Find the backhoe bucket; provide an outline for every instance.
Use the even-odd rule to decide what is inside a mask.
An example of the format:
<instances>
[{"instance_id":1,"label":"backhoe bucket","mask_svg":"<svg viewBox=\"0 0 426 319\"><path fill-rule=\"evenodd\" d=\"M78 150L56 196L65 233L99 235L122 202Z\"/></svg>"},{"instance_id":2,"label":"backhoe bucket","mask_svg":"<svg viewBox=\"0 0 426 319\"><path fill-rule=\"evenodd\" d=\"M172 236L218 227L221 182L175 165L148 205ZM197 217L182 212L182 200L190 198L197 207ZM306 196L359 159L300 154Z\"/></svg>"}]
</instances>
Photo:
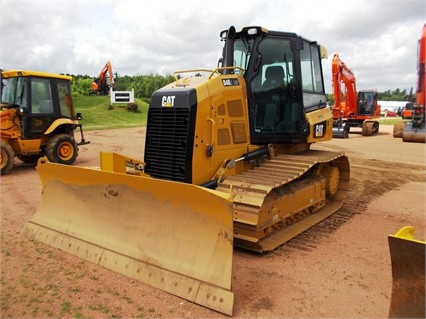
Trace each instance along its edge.
<instances>
[{"instance_id":1,"label":"backhoe bucket","mask_svg":"<svg viewBox=\"0 0 426 319\"><path fill-rule=\"evenodd\" d=\"M426 318L425 303L425 254L426 242L420 241L414 239L414 229L410 226L405 226L397 234L388 236L392 269L392 293L389 314L389 318Z\"/></svg>"},{"instance_id":2,"label":"backhoe bucket","mask_svg":"<svg viewBox=\"0 0 426 319\"><path fill-rule=\"evenodd\" d=\"M23 232L35 240L52 246L185 299L225 314L232 315L234 296L231 289L233 242L232 215L231 204L224 194L193 185L154 179L153 178L51 163L43 157L36 166L43 188L41 203L31 220L25 225Z\"/></svg>"}]
</instances>

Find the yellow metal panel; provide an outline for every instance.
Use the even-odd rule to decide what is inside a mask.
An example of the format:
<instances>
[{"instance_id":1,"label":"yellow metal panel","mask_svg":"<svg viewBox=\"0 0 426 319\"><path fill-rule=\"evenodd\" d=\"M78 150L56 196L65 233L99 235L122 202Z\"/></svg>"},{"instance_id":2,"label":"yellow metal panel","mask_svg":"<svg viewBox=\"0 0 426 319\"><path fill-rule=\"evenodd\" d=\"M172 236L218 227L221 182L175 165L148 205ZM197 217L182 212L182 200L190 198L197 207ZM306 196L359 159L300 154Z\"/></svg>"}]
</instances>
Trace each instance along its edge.
<instances>
[{"instance_id":1,"label":"yellow metal panel","mask_svg":"<svg viewBox=\"0 0 426 319\"><path fill-rule=\"evenodd\" d=\"M30 154L28 153L38 154L40 151L41 140L40 139L28 140L24 140L18 139L20 140L11 141L12 146L13 145L14 150L19 150L18 153L23 154Z\"/></svg>"},{"instance_id":2,"label":"yellow metal panel","mask_svg":"<svg viewBox=\"0 0 426 319\"><path fill-rule=\"evenodd\" d=\"M78 121L76 121L69 119L64 118L60 118L60 119L55 120L44 133L46 135L47 135L51 133L58 127L62 125L77 125L78 123Z\"/></svg>"},{"instance_id":3,"label":"yellow metal panel","mask_svg":"<svg viewBox=\"0 0 426 319\"><path fill-rule=\"evenodd\" d=\"M2 73L3 77L6 78L22 76L28 77L31 76L40 77L53 78L62 79L70 81L73 78L70 76L62 75L58 74L48 73L36 71L26 70L3 70Z\"/></svg>"}]
</instances>

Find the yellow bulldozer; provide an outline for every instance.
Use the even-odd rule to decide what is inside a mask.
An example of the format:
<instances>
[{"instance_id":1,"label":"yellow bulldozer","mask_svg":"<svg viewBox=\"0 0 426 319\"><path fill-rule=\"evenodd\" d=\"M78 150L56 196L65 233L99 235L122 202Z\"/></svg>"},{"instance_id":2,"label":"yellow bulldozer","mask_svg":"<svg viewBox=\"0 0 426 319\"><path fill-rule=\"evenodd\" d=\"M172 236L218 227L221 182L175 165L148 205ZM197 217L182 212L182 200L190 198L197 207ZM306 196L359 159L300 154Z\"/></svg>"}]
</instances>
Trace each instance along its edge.
<instances>
[{"instance_id":1,"label":"yellow bulldozer","mask_svg":"<svg viewBox=\"0 0 426 319\"><path fill-rule=\"evenodd\" d=\"M2 176L13 168L15 156L25 163L36 163L40 157L45 156L52 162L71 165L78 155L78 145L90 143L84 139L82 126L79 122L82 118L80 113L75 114L71 92L71 76L24 70L5 70L1 72L1 108L0 112L1 142L0 146L1 150L0 172ZM81 140L78 144L74 138L74 131L79 127L81 134Z\"/></svg>"},{"instance_id":2,"label":"yellow bulldozer","mask_svg":"<svg viewBox=\"0 0 426 319\"><path fill-rule=\"evenodd\" d=\"M215 70L197 69L175 72L175 81L155 92L151 98L147 119L144 160L132 159L122 154L101 152L99 168L90 168L61 165L41 157L37 167L43 190L40 206L22 231L32 238L219 312L232 315L234 296L231 287L233 246L261 253L271 251L335 212L343 205L349 187L350 165L345 153L316 150L310 145L332 139L333 119L331 109L327 107L321 60L328 55L322 45L291 32L272 31L258 26L249 26L237 31L233 26L219 34L225 46Z\"/></svg>"}]
</instances>

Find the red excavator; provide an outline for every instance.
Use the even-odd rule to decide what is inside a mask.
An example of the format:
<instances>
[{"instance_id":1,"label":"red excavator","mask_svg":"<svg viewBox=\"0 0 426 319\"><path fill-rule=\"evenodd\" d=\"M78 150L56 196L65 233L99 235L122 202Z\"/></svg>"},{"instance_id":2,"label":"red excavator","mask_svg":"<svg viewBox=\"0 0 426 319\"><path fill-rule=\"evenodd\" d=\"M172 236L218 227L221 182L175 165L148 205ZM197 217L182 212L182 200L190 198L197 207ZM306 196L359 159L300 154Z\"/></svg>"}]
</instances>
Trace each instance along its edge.
<instances>
[{"instance_id":1,"label":"red excavator","mask_svg":"<svg viewBox=\"0 0 426 319\"><path fill-rule=\"evenodd\" d=\"M399 122L394 125L394 137L402 137L404 142L411 142L426 143L425 113L426 89L425 73L426 73L425 67L426 59L426 23L423 27L422 35L418 43L418 53L417 51L418 60L417 71L418 73L416 95L416 99L412 109L412 114L411 121L405 122Z\"/></svg>"},{"instance_id":2,"label":"red excavator","mask_svg":"<svg viewBox=\"0 0 426 319\"><path fill-rule=\"evenodd\" d=\"M355 127L362 128L362 136L376 135L379 130L379 123L377 120L380 116L380 106L378 103L378 93L374 90L362 90L357 93L356 88L356 79L351 69L340 59L338 54L335 52L332 62L332 79L334 99L334 105L332 109L333 115L333 137L341 138L345 138L349 137L350 128ZM342 93L343 86L345 92Z\"/></svg>"},{"instance_id":3,"label":"red excavator","mask_svg":"<svg viewBox=\"0 0 426 319\"><path fill-rule=\"evenodd\" d=\"M114 88L114 78L112 68L110 61L107 61L107 62L101 71L98 77L94 78L92 84L92 88L91 95L108 95L110 90L110 88Z\"/></svg>"}]
</instances>

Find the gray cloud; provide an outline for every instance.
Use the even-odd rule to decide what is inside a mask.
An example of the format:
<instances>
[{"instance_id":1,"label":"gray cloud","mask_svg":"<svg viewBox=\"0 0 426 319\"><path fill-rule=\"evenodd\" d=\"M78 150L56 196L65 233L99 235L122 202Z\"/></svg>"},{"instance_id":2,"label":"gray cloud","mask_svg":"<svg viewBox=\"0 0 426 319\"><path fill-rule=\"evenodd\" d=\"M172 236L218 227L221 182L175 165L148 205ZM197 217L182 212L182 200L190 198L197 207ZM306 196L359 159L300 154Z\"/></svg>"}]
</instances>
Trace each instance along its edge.
<instances>
[{"instance_id":1,"label":"gray cloud","mask_svg":"<svg viewBox=\"0 0 426 319\"><path fill-rule=\"evenodd\" d=\"M330 0L304 1L244 1L170 1L156 0L148 5L141 1L18 1L1 1L1 35L0 67L8 69L15 68L96 76L107 60L111 61L114 71L121 75L152 74L170 74L177 70L200 68L214 68L221 53L220 31L234 25L237 29L247 25L261 25L269 29L295 32L309 39L317 41L326 46L330 57L323 64L327 92L331 93L331 57L336 51L353 70L357 78L358 89L376 88L380 91L399 88L404 90L416 85L416 58L417 42L426 19L426 2L422 0L380 0L370 1L354 0L346 2Z\"/></svg>"}]
</instances>

